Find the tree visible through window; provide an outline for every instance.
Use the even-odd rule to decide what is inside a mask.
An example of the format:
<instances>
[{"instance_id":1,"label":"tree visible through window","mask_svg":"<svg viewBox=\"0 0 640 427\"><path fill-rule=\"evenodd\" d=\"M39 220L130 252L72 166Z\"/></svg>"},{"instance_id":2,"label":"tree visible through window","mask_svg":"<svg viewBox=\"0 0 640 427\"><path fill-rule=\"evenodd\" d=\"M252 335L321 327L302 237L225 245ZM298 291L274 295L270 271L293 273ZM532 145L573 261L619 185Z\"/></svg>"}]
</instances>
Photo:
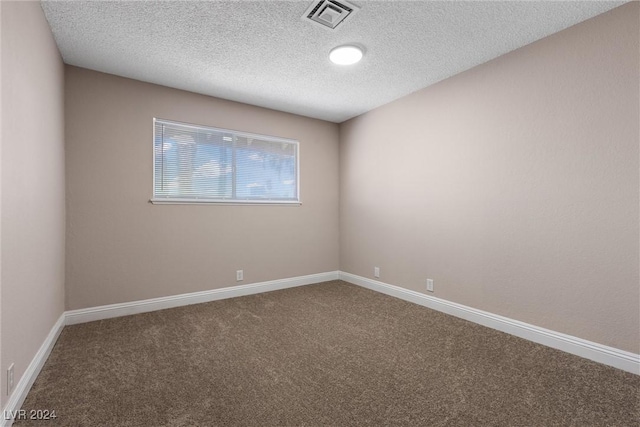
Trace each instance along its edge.
<instances>
[{"instance_id":1,"label":"tree visible through window","mask_svg":"<svg viewBox=\"0 0 640 427\"><path fill-rule=\"evenodd\" d=\"M299 203L298 178L298 141L181 123L154 119L154 187L153 202L212 202Z\"/></svg>"}]
</instances>

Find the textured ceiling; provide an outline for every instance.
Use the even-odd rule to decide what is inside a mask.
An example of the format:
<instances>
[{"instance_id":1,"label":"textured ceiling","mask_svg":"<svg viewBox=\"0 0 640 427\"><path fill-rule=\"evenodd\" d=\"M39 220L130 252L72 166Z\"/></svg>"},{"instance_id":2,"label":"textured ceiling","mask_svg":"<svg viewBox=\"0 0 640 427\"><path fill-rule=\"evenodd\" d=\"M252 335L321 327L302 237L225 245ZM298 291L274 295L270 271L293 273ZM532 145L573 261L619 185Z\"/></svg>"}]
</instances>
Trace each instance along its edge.
<instances>
[{"instance_id":1,"label":"textured ceiling","mask_svg":"<svg viewBox=\"0 0 640 427\"><path fill-rule=\"evenodd\" d=\"M512 1L508 2L354 1L362 10L332 32L300 19L310 1L210 1L206 2L152 1L45 1L42 5L64 60L68 64L185 90L336 122L341 122L620 5L625 2ZM358 64L348 67L333 65L327 58L332 47L346 43L358 43L366 48L365 58Z\"/></svg>"}]
</instances>

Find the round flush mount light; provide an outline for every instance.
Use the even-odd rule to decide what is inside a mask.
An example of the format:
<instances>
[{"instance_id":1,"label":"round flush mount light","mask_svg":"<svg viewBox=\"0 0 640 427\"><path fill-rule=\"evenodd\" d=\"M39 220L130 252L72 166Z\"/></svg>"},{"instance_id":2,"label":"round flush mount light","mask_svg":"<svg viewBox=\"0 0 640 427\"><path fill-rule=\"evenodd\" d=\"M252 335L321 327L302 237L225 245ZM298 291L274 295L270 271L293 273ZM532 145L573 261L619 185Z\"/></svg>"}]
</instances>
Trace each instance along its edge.
<instances>
[{"instance_id":1,"label":"round flush mount light","mask_svg":"<svg viewBox=\"0 0 640 427\"><path fill-rule=\"evenodd\" d=\"M332 62L339 65L350 65L354 64L358 62L362 59L363 55L362 49L356 46L350 45L343 45L335 48L331 50L329 57Z\"/></svg>"}]
</instances>

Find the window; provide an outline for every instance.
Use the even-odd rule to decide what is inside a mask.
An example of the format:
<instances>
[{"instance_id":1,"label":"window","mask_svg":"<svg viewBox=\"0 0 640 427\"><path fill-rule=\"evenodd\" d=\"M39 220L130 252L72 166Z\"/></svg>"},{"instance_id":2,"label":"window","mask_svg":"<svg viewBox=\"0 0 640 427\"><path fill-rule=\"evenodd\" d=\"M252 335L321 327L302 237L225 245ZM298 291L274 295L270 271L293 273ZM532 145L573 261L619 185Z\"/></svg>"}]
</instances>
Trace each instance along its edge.
<instances>
[{"instance_id":1,"label":"window","mask_svg":"<svg viewBox=\"0 0 640 427\"><path fill-rule=\"evenodd\" d=\"M154 176L153 203L299 203L299 182L298 141L274 137L154 119Z\"/></svg>"}]
</instances>

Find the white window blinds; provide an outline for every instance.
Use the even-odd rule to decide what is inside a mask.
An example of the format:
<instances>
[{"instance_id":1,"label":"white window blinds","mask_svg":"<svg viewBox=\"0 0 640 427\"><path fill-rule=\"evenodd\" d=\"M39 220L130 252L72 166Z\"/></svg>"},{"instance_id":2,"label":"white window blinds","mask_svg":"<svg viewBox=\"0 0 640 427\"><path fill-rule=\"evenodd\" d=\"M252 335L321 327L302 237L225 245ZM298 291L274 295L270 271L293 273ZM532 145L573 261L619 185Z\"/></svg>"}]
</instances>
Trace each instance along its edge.
<instances>
[{"instance_id":1,"label":"white window blinds","mask_svg":"<svg viewBox=\"0 0 640 427\"><path fill-rule=\"evenodd\" d=\"M153 202L182 203L194 202L202 203L299 203L298 162L299 141L280 138L154 119L154 181Z\"/></svg>"}]
</instances>

